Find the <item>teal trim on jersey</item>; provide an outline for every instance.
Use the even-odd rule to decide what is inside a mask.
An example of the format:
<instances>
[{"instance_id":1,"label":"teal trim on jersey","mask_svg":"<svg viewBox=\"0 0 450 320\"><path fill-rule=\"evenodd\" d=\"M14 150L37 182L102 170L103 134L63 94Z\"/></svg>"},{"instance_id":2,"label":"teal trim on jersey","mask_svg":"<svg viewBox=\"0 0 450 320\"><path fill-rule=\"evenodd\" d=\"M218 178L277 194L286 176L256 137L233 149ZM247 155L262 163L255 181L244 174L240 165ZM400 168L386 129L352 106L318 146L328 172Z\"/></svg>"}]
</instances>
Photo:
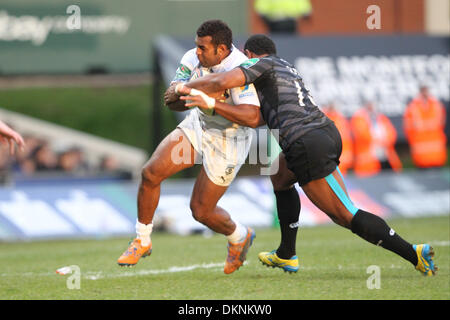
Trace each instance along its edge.
<instances>
[{"instance_id":1,"label":"teal trim on jersey","mask_svg":"<svg viewBox=\"0 0 450 320\"><path fill-rule=\"evenodd\" d=\"M247 69L257 63L260 59L258 58L251 58L253 59L249 59L243 62L240 66L242 66L242 67Z\"/></svg>"},{"instance_id":2,"label":"teal trim on jersey","mask_svg":"<svg viewBox=\"0 0 450 320\"><path fill-rule=\"evenodd\" d=\"M181 64L176 71L176 73L174 79L172 80L173 82L180 81L187 81L190 79L192 71L186 66L182 64Z\"/></svg>"},{"instance_id":3,"label":"teal trim on jersey","mask_svg":"<svg viewBox=\"0 0 450 320\"><path fill-rule=\"evenodd\" d=\"M325 178L327 182L338 197L347 209L354 216L359 209L355 207L345 192L334 177L332 173L326 177Z\"/></svg>"}]
</instances>

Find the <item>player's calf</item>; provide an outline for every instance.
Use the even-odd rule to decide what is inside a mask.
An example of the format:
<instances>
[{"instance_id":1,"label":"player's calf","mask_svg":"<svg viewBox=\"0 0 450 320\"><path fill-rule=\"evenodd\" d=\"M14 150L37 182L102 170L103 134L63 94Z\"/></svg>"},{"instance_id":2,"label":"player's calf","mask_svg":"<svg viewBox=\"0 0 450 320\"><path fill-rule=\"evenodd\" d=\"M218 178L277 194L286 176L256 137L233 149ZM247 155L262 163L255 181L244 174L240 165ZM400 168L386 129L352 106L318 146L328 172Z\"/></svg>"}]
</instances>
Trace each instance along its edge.
<instances>
[{"instance_id":1,"label":"player's calf","mask_svg":"<svg viewBox=\"0 0 450 320\"><path fill-rule=\"evenodd\" d=\"M358 210L351 221L351 231L367 241L375 245L380 246L397 254L409 261L416 267L418 260L416 252L411 244L403 239L391 228L387 224L383 219L371 213L362 210Z\"/></svg>"}]
</instances>

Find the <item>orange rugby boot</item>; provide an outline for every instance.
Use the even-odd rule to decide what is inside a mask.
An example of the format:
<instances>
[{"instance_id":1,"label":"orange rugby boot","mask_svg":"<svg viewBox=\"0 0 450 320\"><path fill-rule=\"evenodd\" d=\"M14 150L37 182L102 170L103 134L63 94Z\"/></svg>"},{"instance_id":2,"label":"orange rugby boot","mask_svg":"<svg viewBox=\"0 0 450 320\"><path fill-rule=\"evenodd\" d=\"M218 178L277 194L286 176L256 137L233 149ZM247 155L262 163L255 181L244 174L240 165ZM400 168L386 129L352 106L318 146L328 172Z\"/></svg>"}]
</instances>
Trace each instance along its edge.
<instances>
[{"instance_id":1,"label":"orange rugby boot","mask_svg":"<svg viewBox=\"0 0 450 320\"><path fill-rule=\"evenodd\" d=\"M117 263L121 266L132 266L136 265L140 258L144 258L151 255L152 249L152 244L150 241L150 245L145 247L141 245L141 240L139 239L134 239L130 244L127 250L121 255L117 261Z\"/></svg>"},{"instance_id":2,"label":"orange rugby boot","mask_svg":"<svg viewBox=\"0 0 450 320\"><path fill-rule=\"evenodd\" d=\"M246 258L247 253L255 237L255 232L251 228L247 228L247 235L244 241L234 244L228 241L228 254L225 265L224 270L224 274L229 274L240 268L244 262Z\"/></svg>"}]
</instances>

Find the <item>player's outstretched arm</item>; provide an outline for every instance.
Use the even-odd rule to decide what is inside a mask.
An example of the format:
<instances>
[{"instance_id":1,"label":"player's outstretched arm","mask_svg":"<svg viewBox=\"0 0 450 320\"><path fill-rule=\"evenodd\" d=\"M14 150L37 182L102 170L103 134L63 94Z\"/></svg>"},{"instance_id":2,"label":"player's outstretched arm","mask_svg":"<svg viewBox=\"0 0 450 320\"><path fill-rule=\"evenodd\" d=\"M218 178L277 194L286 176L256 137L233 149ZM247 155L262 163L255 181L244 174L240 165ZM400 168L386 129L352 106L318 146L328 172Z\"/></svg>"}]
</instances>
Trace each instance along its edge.
<instances>
[{"instance_id":1,"label":"player's outstretched arm","mask_svg":"<svg viewBox=\"0 0 450 320\"><path fill-rule=\"evenodd\" d=\"M217 101L215 107L215 112L220 115L229 120L240 125L255 128L265 124L265 122L262 117L259 106L247 104L231 105L223 102Z\"/></svg>"},{"instance_id":2,"label":"player's outstretched arm","mask_svg":"<svg viewBox=\"0 0 450 320\"><path fill-rule=\"evenodd\" d=\"M191 92L192 95L182 96L179 98L184 101L190 100L186 103L186 107L192 107L196 106L208 110L214 108L216 113L233 122L248 127L255 128L265 123L261 115L259 106L248 104L231 105L227 103L216 100L215 99L196 89Z\"/></svg>"},{"instance_id":3,"label":"player's outstretched arm","mask_svg":"<svg viewBox=\"0 0 450 320\"><path fill-rule=\"evenodd\" d=\"M240 68L235 68L227 72L222 73L210 74L205 76L189 82L183 86L189 88L194 88L200 90L208 95L213 93L226 91L224 90L228 89L244 86L246 81L245 75ZM184 90L186 91L181 91L180 94L189 94L188 89Z\"/></svg>"},{"instance_id":4,"label":"player's outstretched arm","mask_svg":"<svg viewBox=\"0 0 450 320\"><path fill-rule=\"evenodd\" d=\"M0 140L1 142L5 141L10 144L9 145L10 154L13 155L15 149L13 144L17 144L19 148L23 150L25 146L25 143L21 135L12 129L0 120Z\"/></svg>"}]
</instances>

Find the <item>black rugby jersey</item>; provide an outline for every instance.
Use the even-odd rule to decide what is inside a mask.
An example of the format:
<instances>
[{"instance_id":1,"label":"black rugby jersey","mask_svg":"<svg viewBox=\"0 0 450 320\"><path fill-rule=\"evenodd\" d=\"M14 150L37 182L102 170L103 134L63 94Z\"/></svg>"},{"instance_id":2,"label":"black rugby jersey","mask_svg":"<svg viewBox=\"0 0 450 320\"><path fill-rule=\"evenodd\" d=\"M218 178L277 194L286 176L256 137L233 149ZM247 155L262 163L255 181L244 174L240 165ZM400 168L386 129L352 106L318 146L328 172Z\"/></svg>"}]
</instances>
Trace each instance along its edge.
<instances>
[{"instance_id":1,"label":"black rugby jersey","mask_svg":"<svg viewBox=\"0 0 450 320\"><path fill-rule=\"evenodd\" d=\"M304 85L301 77L293 65L277 56L272 55L261 58L250 59L239 66L246 78L246 84L253 83L257 91L261 106L262 115L267 125L271 129L279 129L279 142L280 146L283 150L287 150L290 145L307 132L312 129L322 127L332 122L315 104Z\"/></svg>"}]
</instances>

